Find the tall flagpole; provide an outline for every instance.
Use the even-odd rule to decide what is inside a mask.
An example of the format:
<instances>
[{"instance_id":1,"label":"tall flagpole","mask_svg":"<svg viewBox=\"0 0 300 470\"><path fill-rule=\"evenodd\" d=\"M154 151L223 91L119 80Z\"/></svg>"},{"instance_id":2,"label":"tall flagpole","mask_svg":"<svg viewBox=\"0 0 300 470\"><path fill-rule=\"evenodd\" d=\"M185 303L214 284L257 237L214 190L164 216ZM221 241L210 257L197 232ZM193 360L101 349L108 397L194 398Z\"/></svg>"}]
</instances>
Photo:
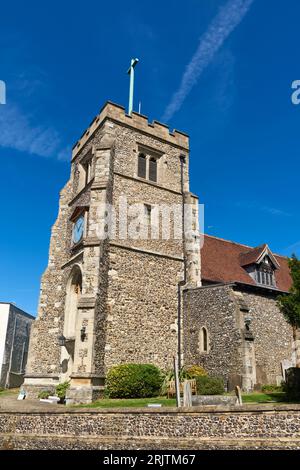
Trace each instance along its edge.
<instances>
[{"instance_id":1,"label":"tall flagpole","mask_svg":"<svg viewBox=\"0 0 300 470\"><path fill-rule=\"evenodd\" d=\"M134 69L139 60L140 59L134 58L136 59L131 59L131 64L127 72L130 76L130 82L129 95L129 99L128 114L131 115L133 109L133 105L134 85Z\"/></svg>"}]
</instances>

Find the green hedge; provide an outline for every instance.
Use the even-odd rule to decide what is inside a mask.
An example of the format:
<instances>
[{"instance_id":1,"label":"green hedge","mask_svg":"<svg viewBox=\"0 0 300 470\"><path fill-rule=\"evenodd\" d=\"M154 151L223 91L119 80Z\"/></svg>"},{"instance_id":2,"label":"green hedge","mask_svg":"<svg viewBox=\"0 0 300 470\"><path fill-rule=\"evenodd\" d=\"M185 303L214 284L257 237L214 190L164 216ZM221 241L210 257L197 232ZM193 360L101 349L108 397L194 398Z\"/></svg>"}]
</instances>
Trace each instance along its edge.
<instances>
[{"instance_id":1,"label":"green hedge","mask_svg":"<svg viewBox=\"0 0 300 470\"><path fill-rule=\"evenodd\" d=\"M220 395L224 393L224 387L223 380L220 378L216 377L202 376L197 376L196 379L197 389L197 393L200 395Z\"/></svg>"},{"instance_id":2,"label":"green hedge","mask_svg":"<svg viewBox=\"0 0 300 470\"><path fill-rule=\"evenodd\" d=\"M144 398L158 396L162 385L163 377L160 371L156 366L149 364L120 364L122 365L115 366L110 369L107 375L106 382L106 389L107 395L111 398Z\"/></svg>"}]
</instances>

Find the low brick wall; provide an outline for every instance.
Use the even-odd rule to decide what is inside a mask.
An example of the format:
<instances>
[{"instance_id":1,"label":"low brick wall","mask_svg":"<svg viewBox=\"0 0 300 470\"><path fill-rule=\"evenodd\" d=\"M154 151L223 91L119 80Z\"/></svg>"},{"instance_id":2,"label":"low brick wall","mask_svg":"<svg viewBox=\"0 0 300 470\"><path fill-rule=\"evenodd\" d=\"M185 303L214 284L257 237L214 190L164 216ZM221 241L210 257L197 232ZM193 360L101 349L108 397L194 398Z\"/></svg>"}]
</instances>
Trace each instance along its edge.
<instances>
[{"instance_id":1,"label":"low brick wall","mask_svg":"<svg viewBox=\"0 0 300 470\"><path fill-rule=\"evenodd\" d=\"M285 405L277 406L267 405L263 407L249 405L238 408L200 407L189 409L110 409L104 410L59 408L51 411L0 411L0 449L258 449L300 449L300 405Z\"/></svg>"}]
</instances>

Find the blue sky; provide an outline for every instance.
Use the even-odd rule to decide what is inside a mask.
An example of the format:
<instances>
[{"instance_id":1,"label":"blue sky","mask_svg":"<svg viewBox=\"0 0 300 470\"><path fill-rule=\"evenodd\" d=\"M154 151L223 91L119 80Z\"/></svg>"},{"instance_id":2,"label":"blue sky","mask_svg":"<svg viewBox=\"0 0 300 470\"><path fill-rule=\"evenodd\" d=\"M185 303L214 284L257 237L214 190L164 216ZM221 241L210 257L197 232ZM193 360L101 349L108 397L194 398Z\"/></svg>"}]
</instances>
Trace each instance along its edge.
<instances>
[{"instance_id":1,"label":"blue sky","mask_svg":"<svg viewBox=\"0 0 300 470\"><path fill-rule=\"evenodd\" d=\"M229 0L236 5L246 3L245 12L235 19L216 48L209 51L207 63L191 68L193 86L185 88L186 95L175 112L169 113L168 109L201 42L228 1L218 0L188 0L182 4L169 1L116 1L112 3L95 1L79 2L37 2L2 2L0 40L0 80L5 81L7 88L7 105L0 105L1 217L0 247L1 253L1 278L0 301L13 301L29 312L35 314L38 300L40 277L47 264L50 229L57 215L59 191L68 178L70 149L107 99L127 106L128 80L126 73L131 57L140 57L136 72L135 108L141 99L143 112L152 120L167 117L169 126L188 132L191 139L191 188L205 205L205 223L206 233L254 246L267 242L273 251L289 255L293 251L300 255L299 185L299 139L300 107L291 103L291 82L300 78L300 65L298 52L300 5L299 0Z\"/></svg>"}]
</instances>

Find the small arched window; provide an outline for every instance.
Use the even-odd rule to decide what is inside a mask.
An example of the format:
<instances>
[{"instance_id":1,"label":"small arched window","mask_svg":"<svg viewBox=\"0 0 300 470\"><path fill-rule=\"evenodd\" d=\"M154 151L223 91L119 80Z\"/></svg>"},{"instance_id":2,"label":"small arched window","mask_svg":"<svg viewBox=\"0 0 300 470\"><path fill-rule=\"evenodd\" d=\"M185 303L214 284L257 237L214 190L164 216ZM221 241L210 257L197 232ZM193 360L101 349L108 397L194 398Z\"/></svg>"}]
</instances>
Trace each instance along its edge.
<instances>
[{"instance_id":1,"label":"small arched window","mask_svg":"<svg viewBox=\"0 0 300 470\"><path fill-rule=\"evenodd\" d=\"M208 351L208 333L206 328L204 327L202 327L199 334L199 349L200 353L207 353Z\"/></svg>"},{"instance_id":2,"label":"small arched window","mask_svg":"<svg viewBox=\"0 0 300 470\"><path fill-rule=\"evenodd\" d=\"M138 157L138 176L142 178L146 178L146 156L142 153L140 153Z\"/></svg>"},{"instance_id":3,"label":"small arched window","mask_svg":"<svg viewBox=\"0 0 300 470\"><path fill-rule=\"evenodd\" d=\"M156 182L157 180L157 160L153 157L151 157L149 161L149 180Z\"/></svg>"}]
</instances>

